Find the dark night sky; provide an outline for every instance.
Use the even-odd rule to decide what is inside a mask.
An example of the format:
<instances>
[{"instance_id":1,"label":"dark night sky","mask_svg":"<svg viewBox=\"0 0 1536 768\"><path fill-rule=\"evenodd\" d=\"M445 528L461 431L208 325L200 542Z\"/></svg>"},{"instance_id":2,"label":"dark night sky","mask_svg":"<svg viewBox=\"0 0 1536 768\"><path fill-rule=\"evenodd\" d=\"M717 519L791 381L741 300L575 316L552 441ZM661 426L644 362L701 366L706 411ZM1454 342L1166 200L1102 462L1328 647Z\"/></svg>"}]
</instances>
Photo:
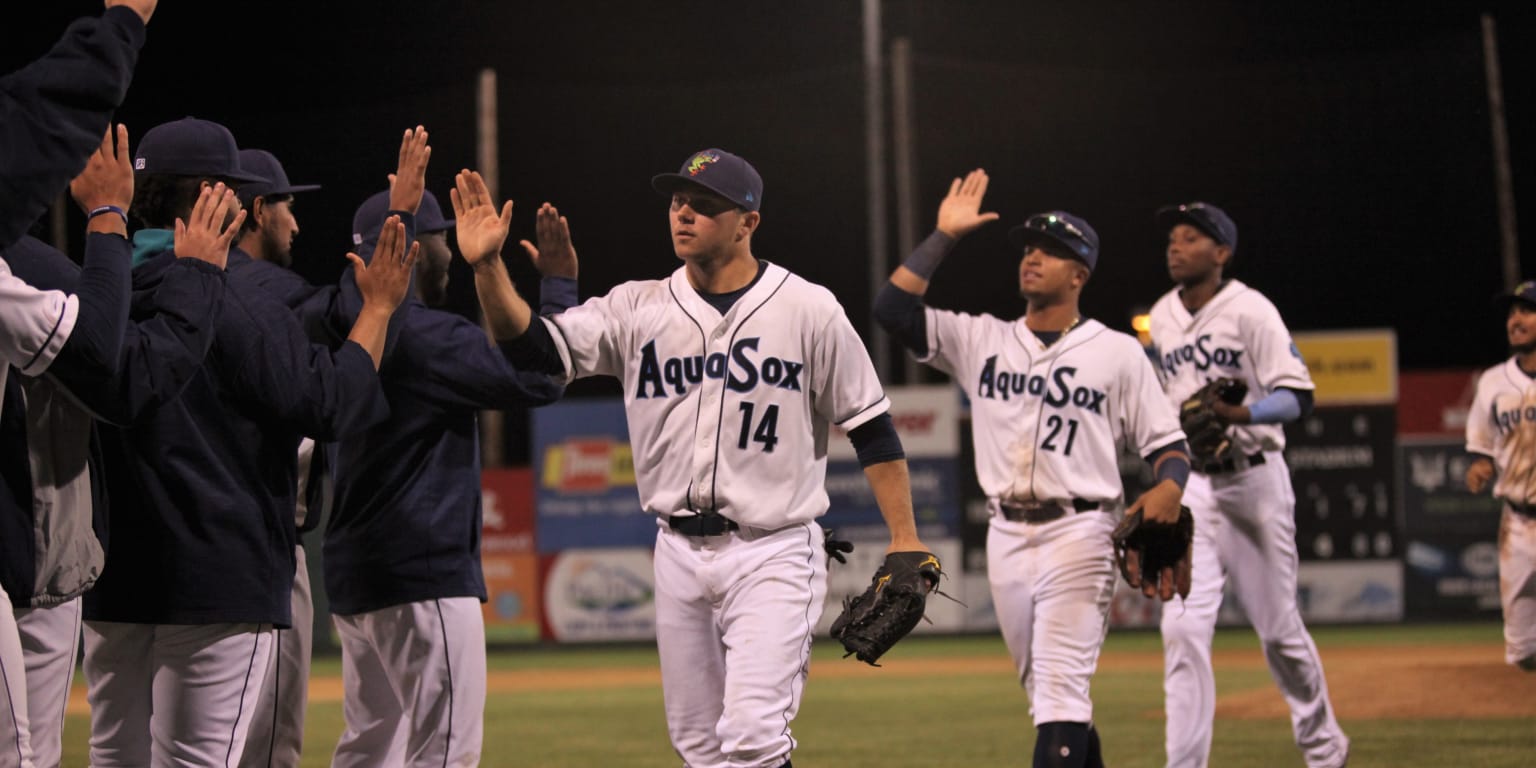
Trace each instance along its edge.
<instances>
[{"instance_id":1,"label":"dark night sky","mask_svg":"<svg viewBox=\"0 0 1536 768\"><path fill-rule=\"evenodd\" d=\"M884 4L887 35L911 37L916 55L919 218L925 235L950 177L982 165L994 178L987 204L1005 219L969 238L940 270L929 297L934 305L1014 316L1021 312L1005 227L1037 209L1064 208L1087 217L1105 242L1099 270L1083 297L1087 313L1125 329L1130 306L1152 302L1168 285L1151 212L1161 204L1201 198L1226 207L1241 229L1233 274L1268 293L1294 329L1395 326L1404 368L1481 367L1502 355L1502 331L1487 299L1501 288L1493 175L1478 17L1475 4L988 2L892 0ZM766 179L764 219L754 251L834 289L860 329L868 313L860 3L838 2L670 3L163 3L121 117L135 132L189 114L224 122L244 145L275 151L295 181L323 183L326 189L300 198L300 257L314 278L333 277L346 247L354 205L384 184L402 128L420 121L434 133L429 185L444 200L453 170L474 163L474 79L480 67L496 67L500 76L502 193L519 202L515 236L529 236L535 205L549 199L570 216L583 263L583 295L601 292L621 280L662 276L673 269L662 201L647 184L696 149L717 145L751 158ZM1536 176L1531 159L1536 127L1530 16L1485 5L1498 15L1519 220L1526 224L1525 272L1536 276ZM53 2L0 29L0 64L8 71L46 48L74 15L92 13L99 3ZM514 276L532 288L533 270L515 253Z\"/></svg>"}]
</instances>

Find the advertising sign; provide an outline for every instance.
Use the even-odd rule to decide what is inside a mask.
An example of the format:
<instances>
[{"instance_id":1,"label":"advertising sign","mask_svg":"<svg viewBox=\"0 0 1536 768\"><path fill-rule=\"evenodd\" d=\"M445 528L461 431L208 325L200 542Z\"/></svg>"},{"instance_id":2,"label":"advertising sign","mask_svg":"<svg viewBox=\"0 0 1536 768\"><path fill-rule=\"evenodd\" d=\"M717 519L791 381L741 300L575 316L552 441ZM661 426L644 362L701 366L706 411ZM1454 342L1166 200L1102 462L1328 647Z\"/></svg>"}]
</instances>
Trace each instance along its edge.
<instances>
[{"instance_id":1,"label":"advertising sign","mask_svg":"<svg viewBox=\"0 0 1536 768\"><path fill-rule=\"evenodd\" d=\"M632 455L622 401L609 399L558 403L533 410L534 463L537 482L536 496L537 550L544 554L577 547L615 547L652 546L656 532L655 517L644 513L639 506Z\"/></svg>"},{"instance_id":2,"label":"advertising sign","mask_svg":"<svg viewBox=\"0 0 1536 768\"><path fill-rule=\"evenodd\" d=\"M1404 571L1407 617L1412 620L1497 619L1500 615L1497 564L1501 504L1489 494L1473 495L1466 490L1463 480L1468 462L1463 441L1455 438L1405 440L1401 447L1403 513L1406 544Z\"/></svg>"}]
</instances>

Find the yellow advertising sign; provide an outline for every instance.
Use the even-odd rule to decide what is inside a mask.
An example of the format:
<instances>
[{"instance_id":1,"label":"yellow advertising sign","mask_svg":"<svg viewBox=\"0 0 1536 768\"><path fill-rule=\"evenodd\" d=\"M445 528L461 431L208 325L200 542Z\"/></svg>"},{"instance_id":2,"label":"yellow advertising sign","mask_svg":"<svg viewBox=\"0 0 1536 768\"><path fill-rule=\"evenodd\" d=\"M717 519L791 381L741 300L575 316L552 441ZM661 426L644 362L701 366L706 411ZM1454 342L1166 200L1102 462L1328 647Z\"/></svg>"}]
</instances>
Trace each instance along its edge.
<instances>
[{"instance_id":1,"label":"yellow advertising sign","mask_svg":"<svg viewBox=\"0 0 1536 768\"><path fill-rule=\"evenodd\" d=\"M1315 400L1318 405L1379 404L1396 403L1398 390L1397 381L1396 337L1394 330L1385 328L1336 331L1317 331L1294 333L1293 340L1308 368L1316 388Z\"/></svg>"}]
</instances>

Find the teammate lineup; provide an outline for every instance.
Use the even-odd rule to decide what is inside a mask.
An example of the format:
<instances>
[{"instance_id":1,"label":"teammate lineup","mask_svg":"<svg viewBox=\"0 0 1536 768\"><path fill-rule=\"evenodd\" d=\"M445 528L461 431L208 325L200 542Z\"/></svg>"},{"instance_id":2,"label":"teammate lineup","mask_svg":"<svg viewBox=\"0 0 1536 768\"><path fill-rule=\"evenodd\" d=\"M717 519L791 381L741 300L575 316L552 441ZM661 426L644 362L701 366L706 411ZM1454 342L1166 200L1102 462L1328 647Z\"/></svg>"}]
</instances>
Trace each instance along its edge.
<instances>
[{"instance_id":1,"label":"teammate lineup","mask_svg":"<svg viewBox=\"0 0 1536 768\"><path fill-rule=\"evenodd\" d=\"M678 759L691 768L791 766L815 626L826 607L828 560L847 548L822 530L830 426L851 440L890 535L884 566L832 630L849 652L872 664L920 619L924 598L946 575L915 526L905 452L866 346L833 293L754 253L753 236L765 224L765 182L748 160L720 148L701 149L652 179L680 267L577 302L578 261L570 221L548 202L533 215L536 237L519 245L541 276L537 311L511 282L504 257L514 209L469 168L456 173L446 208L424 185L432 149L424 127L376 140L391 184L357 205L349 267L336 285L311 285L295 272L296 197L320 186L291 183L278 154L241 145L225 125L186 117L134 135L111 119L124 98L156 0L107 0L104 14L75 22L49 54L0 81L0 447L0 684L0 767L60 765L66 701L79 658L88 693L92 766L297 766L301 753L328 752L337 766L474 766L481 760L487 678L477 413L554 403L575 378L607 375L621 382L641 508L656 519L655 607L665 720ZM875 296L874 318L919 360L949 375L971 403L976 477L987 498L986 567L996 616L1036 727L1035 767L1102 767L1104 743L1090 695L1119 569L1131 588L1181 607L1162 611L1167 766L1208 766L1216 701L1210 642L1229 580L1288 707L1301 760L1315 768L1346 765L1351 743L1335 717L1321 660L1298 609L1294 503L1282 426L1311 412L1314 385L1278 309L1256 289L1225 275L1237 256L1238 226L1219 206L1191 201L1155 211L1172 287L1151 309L1151 347L1080 313L1081 292L1119 257L1083 217L1060 209L1026 215L1007 231L1023 314L1016 320L926 305L929 282L960 239L1003 217L983 210L989 178L980 168L952 181L930 234ZM1468 490L1502 498L1500 581L1509 664L1536 672L1536 282L1505 297L1511 358L1482 375L1467 428ZM341 639L344 729L336 745L303 740L313 613L304 547L319 544L332 621ZM26 232L64 192L87 214L81 265ZM484 327L442 309L453 247L472 269ZM1118 464L1121 450L1135 450L1156 480L1142 495L1127 499Z\"/></svg>"}]
</instances>

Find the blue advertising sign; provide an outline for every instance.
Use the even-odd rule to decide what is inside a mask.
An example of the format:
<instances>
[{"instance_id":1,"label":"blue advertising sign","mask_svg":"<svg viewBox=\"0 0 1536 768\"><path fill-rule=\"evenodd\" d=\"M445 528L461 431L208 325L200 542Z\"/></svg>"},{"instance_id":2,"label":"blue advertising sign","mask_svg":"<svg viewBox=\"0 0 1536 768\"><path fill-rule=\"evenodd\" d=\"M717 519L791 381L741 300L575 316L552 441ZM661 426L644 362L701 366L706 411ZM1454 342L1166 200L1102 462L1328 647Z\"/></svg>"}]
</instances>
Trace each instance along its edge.
<instances>
[{"instance_id":1,"label":"blue advertising sign","mask_svg":"<svg viewBox=\"0 0 1536 768\"><path fill-rule=\"evenodd\" d=\"M656 518L640 509L631 449L622 400L613 399L562 402L533 410L534 463L536 484L536 543L540 553L550 553L573 548L610 547L651 547L656 536Z\"/></svg>"}]
</instances>

